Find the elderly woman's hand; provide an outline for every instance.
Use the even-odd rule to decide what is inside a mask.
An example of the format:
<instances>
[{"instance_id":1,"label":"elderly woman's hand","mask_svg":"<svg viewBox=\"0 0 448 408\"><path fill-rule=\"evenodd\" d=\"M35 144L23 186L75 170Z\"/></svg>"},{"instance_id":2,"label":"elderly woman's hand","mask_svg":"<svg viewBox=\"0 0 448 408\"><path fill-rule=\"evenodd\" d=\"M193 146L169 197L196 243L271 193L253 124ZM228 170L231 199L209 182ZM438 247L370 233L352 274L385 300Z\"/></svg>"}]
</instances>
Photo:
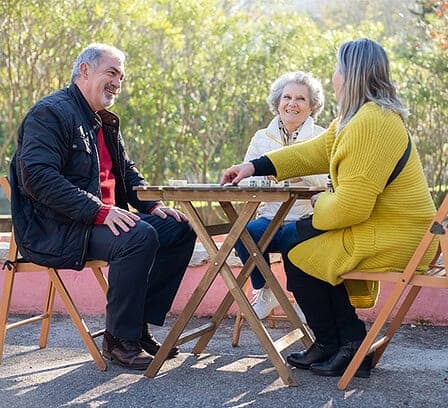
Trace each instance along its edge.
<instances>
[{"instance_id":1,"label":"elderly woman's hand","mask_svg":"<svg viewBox=\"0 0 448 408\"><path fill-rule=\"evenodd\" d=\"M253 175L255 171L253 164L249 162L250 163L242 163L238 165L235 165L224 171L224 172L221 178L220 184L223 185L229 183L236 185L243 179L249 177Z\"/></svg>"}]
</instances>

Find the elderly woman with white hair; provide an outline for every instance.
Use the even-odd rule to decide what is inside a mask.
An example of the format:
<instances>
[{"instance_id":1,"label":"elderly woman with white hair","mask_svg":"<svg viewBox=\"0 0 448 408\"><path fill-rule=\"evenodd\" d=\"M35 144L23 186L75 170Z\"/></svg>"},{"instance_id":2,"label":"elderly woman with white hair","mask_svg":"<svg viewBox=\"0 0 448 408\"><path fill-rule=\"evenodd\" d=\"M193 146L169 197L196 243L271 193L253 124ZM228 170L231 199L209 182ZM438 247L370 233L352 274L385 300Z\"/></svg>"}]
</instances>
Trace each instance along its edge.
<instances>
[{"instance_id":1,"label":"elderly woman with white hair","mask_svg":"<svg viewBox=\"0 0 448 408\"><path fill-rule=\"evenodd\" d=\"M309 73L297 71L285 73L273 82L267 101L271 111L275 116L267 127L256 132L251 141L245 156L244 160L249 161L257 158L266 153L291 144L300 143L311 139L322 133L325 130L314 122L324 105L324 96L321 83ZM260 319L266 318L275 307L279 304L272 291L267 285L260 271L256 267L251 275L251 281L254 291L252 303L255 312ZM259 240L280 207L280 203L270 203L261 203L257 214L257 218L248 224L247 229L255 241ZM311 212L312 210L309 200L298 200L287 215L285 219L285 223L295 222L302 216ZM308 186L312 185L325 186L327 175L313 175L289 180L293 183ZM265 259L269 264L269 252L280 252L279 244L284 228L280 227L264 254ZM238 254L243 262L247 261L249 255L242 242L238 241L236 248ZM303 314L295 303L296 310L304 320ZM252 177L251 180L263 180L267 177Z\"/></svg>"}]
</instances>

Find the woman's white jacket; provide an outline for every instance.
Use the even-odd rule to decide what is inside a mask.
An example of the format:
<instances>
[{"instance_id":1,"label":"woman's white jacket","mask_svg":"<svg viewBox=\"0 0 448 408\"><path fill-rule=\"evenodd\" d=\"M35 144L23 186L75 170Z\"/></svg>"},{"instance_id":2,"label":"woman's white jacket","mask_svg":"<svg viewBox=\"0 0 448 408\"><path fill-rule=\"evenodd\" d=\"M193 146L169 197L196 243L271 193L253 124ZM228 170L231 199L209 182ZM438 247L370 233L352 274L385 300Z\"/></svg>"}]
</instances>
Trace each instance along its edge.
<instances>
[{"instance_id":1,"label":"woman's white jacket","mask_svg":"<svg viewBox=\"0 0 448 408\"><path fill-rule=\"evenodd\" d=\"M266 129L258 130L252 138L244 159L245 162L255 159L270 151L278 149L284 146L284 143L280 133L279 124L279 116L275 116ZM300 143L313 138L322 133L325 129L314 124L313 118L309 117L304 123L298 134L298 139L293 143ZM295 221L301 216L310 213L312 210L309 200L298 200L286 216L285 221ZM280 207L281 203L275 202L262 203L259 208L256 216L272 219ZM298 185L309 186L318 186L325 187L328 175L315 175L302 177L300 183L294 183L294 186ZM258 180L265 179L265 177L251 177L241 182L241 184L248 184L250 180Z\"/></svg>"}]
</instances>

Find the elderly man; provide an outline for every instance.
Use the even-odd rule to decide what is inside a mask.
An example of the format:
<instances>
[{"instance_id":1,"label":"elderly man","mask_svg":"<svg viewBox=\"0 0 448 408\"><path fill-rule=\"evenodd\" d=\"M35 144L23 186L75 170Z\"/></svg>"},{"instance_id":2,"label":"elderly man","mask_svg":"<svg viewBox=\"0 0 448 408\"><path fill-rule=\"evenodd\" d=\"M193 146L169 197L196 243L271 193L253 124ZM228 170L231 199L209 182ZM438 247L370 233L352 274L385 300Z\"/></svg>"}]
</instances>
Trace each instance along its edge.
<instances>
[{"instance_id":1,"label":"elderly man","mask_svg":"<svg viewBox=\"0 0 448 408\"><path fill-rule=\"evenodd\" d=\"M22 255L30 261L49 266L81 270L86 260L99 259L109 262L109 288L107 296L106 327L103 343L103 355L129 369L145 369L160 346L149 330L149 324L162 325L174 299L194 248L195 235L183 214L156 201L140 201L133 190L134 186L145 185L144 179L126 153L119 127L119 118L108 110L120 92L125 73L124 68L125 54L114 47L103 44L92 44L83 50L75 61L70 86L43 98L28 112L19 129L17 150L11 166L12 211L17 239ZM178 348L173 348L170 353L171 358L178 353ZM139 212L130 212L128 204Z\"/></svg>"}]
</instances>

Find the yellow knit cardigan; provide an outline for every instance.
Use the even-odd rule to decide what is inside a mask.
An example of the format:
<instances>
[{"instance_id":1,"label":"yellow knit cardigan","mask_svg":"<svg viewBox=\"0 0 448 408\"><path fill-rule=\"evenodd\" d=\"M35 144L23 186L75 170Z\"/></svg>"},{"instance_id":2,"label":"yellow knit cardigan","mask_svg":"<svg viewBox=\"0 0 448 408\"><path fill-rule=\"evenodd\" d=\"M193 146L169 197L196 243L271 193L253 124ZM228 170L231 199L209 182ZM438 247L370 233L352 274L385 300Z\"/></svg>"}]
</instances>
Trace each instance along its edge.
<instances>
[{"instance_id":1,"label":"yellow knit cardigan","mask_svg":"<svg viewBox=\"0 0 448 408\"><path fill-rule=\"evenodd\" d=\"M328 232L301 243L288 253L291 262L312 276L335 285L341 283L340 275L353 269L374 272L403 270L422 237L435 212L435 208L429 192L417 151L413 145L408 162L395 180L386 187L387 180L406 149L408 138L403 122L398 114L383 109L373 102L367 102L357 113L340 133L336 136L337 121L332 122L328 130L313 140L267 153L277 172L277 179L281 180L299 176L329 172L335 191L322 193L315 204L313 220L314 227ZM345 281L352 304L356 307L370 307L375 304L378 293L378 285L366 282ZM436 249L435 243L432 250L427 253L422 269L431 261Z\"/></svg>"}]
</instances>

